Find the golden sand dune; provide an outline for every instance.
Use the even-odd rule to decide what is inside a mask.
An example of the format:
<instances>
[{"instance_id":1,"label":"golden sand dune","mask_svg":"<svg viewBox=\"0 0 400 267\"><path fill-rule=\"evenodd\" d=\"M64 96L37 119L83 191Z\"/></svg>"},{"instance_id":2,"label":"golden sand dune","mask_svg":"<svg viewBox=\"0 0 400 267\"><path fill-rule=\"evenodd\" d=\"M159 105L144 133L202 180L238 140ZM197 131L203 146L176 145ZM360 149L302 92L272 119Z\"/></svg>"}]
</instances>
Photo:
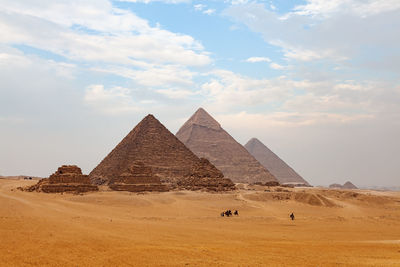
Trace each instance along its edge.
<instances>
[{"instance_id":1,"label":"golden sand dune","mask_svg":"<svg viewBox=\"0 0 400 267\"><path fill-rule=\"evenodd\" d=\"M138 194L123 192L95 192L82 195L33 193L19 191L14 188L32 184L37 181L0 179L0 265L7 266L147 266L151 265L164 266L372 266L400 266L400 193L389 193L357 190L353 191L314 189L271 189L268 193L264 187L241 186L239 191L220 194L187 191ZM221 218L220 213L225 209L238 210L239 216ZM291 221L288 216L293 211L297 219Z\"/></svg>"}]
</instances>

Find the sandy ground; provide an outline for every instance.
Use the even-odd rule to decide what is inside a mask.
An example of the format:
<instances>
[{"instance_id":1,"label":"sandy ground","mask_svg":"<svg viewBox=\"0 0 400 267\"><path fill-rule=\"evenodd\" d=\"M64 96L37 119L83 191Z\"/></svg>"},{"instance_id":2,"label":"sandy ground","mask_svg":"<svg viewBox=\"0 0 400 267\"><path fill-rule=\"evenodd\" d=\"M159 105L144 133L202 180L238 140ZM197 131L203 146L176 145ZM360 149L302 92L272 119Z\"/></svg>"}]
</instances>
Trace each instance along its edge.
<instances>
[{"instance_id":1,"label":"sandy ground","mask_svg":"<svg viewBox=\"0 0 400 267\"><path fill-rule=\"evenodd\" d=\"M17 186L33 184L37 181L9 179L0 179L0 266L29 266L33 265L70 266L252 266L400 266L400 192L346 191L314 189L293 189L288 192L265 192L263 187L242 187L238 192L218 194L184 191L178 192L135 194L127 192L97 192L83 195L32 193L15 190ZM226 209L239 209L239 217L220 217L220 212ZM288 215L293 211L296 216L295 221L290 221Z\"/></svg>"}]
</instances>

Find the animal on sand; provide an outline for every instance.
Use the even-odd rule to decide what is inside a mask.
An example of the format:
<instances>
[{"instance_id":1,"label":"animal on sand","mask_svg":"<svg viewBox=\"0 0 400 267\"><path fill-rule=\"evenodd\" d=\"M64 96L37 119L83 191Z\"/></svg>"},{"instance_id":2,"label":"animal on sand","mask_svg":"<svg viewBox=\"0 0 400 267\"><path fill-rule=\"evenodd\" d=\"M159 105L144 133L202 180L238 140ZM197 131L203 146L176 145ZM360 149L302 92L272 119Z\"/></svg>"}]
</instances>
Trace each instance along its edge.
<instances>
[{"instance_id":1,"label":"animal on sand","mask_svg":"<svg viewBox=\"0 0 400 267\"><path fill-rule=\"evenodd\" d=\"M233 214L231 210L227 210L220 213L221 217L225 217L225 216L227 217L235 215L237 216L239 215L237 210L236 209L234 213Z\"/></svg>"}]
</instances>

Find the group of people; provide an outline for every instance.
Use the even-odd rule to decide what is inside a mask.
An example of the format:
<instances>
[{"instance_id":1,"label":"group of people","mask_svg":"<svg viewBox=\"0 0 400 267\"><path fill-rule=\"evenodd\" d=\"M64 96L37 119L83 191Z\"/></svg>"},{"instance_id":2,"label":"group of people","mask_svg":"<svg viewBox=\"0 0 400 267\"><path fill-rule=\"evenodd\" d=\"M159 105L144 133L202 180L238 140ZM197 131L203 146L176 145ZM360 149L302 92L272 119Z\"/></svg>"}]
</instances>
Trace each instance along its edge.
<instances>
[{"instance_id":1,"label":"group of people","mask_svg":"<svg viewBox=\"0 0 400 267\"><path fill-rule=\"evenodd\" d=\"M231 210L228 210L221 212L221 217L226 217L224 216L229 217L234 215L238 216L239 214L237 210L235 210L232 214L232 211ZM289 216L291 219L292 220L296 219L295 218L293 211Z\"/></svg>"},{"instance_id":2,"label":"group of people","mask_svg":"<svg viewBox=\"0 0 400 267\"><path fill-rule=\"evenodd\" d=\"M235 210L232 214L232 211L230 210L225 210L227 211L223 211L221 214L221 218L222 217L226 216L227 217L235 215L238 216L239 214L237 210Z\"/></svg>"}]
</instances>

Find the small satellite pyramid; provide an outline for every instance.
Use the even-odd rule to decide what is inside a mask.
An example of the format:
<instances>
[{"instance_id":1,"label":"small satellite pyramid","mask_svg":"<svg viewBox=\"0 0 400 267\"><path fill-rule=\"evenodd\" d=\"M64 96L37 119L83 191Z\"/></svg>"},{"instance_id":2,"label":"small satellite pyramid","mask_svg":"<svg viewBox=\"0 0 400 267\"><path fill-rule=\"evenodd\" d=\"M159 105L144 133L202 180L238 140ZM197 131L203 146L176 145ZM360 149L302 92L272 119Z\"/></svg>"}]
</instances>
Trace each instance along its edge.
<instances>
[{"instance_id":1,"label":"small satellite pyramid","mask_svg":"<svg viewBox=\"0 0 400 267\"><path fill-rule=\"evenodd\" d=\"M206 158L220 170L221 170L225 177L229 178L234 182L253 183L257 182L266 183L277 183L276 178L255 159L247 150L225 131L217 121L206 112L203 108L199 108L179 130L176 135L182 142L198 156Z\"/></svg>"},{"instance_id":2,"label":"small satellite pyramid","mask_svg":"<svg viewBox=\"0 0 400 267\"><path fill-rule=\"evenodd\" d=\"M194 190L205 188L216 191L234 189L234 184L228 179L224 178L222 173L209 162L206 160L200 159L181 142L164 126L152 115L148 115L113 149L89 175L89 177L94 184L107 184L111 189L129 191L163 191L167 190L166 185L170 188L176 187Z\"/></svg>"},{"instance_id":3,"label":"small satellite pyramid","mask_svg":"<svg viewBox=\"0 0 400 267\"><path fill-rule=\"evenodd\" d=\"M281 184L303 184L309 186L308 182L304 179L298 174L288 165L267 147L260 141L256 138L252 138L246 143L245 147L249 152L252 155L266 168L276 177Z\"/></svg>"}]
</instances>

